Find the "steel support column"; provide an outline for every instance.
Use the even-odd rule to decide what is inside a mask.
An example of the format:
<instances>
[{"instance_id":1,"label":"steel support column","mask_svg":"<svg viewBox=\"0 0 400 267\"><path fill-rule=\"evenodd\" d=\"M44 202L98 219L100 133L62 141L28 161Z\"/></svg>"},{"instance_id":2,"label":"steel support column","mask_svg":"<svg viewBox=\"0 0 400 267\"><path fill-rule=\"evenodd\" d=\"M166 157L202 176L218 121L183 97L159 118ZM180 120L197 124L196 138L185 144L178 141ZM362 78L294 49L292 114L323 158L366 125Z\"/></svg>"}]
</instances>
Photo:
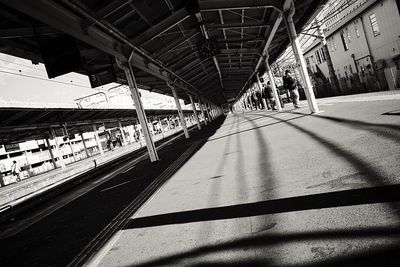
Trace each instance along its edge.
<instances>
[{"instance_id":1,"label":"steel support column","mask_svg":"<svg viewBox=\"0 0 400 267\"><path fill-rule=\"evenodd\" d=\"M89 155L87 147L85 141L84 137L82 132L78 133L80 134L84 149L85 153L87 158L89 158Z\"/></svg>"},{"instance_id":2,"label":"steel support column","mask_svg":"<svg viewBox=\"0 0 400 267\"><path fill-rule=\"evenodd\" d=\"M181 123L185 136L188 139L190 136L187 127L186 123L182 110L176 90L173 85L168 83L168 86L171 88L172 92L176 105L178 112L178 113Z\"/></svg>"},{"instance_id":3,"label":"steel support column","mask_svg":"<svg viewBox=\"0 0 400 267\"><path fill-rule=\"evenodd\" d=\"M311 113L318 113L319 109L317 104L310 79L308 73L304 57L301 48L296 31L295 26L293 19L293 16L295 12L295 8L292 0L291 7L285 15L285 23L288 31L289 37L296 60L300 68L301 75L305 84L305 95L306 93L308 103Z\"/></svg>"},{"instance_id":4,"label":"steel support column","mask_svg":"<svg viewBox=\"0 0 400 267\"><path fill-rule=\"evenodd\" d=\"M265 109L267 109L267 105L266 101L264 97L262 84L259 77L258 73L256 73L257 83L259 89L259 93L260 92L262 97L261 98L264 108Z\"/></svg>"},{"instance_id":5,"label":"steel support column","mask_svg":"<svg viewBox=\"0 0 400 267\"><path fill-rule=\"evenodd\" d=\"M51 145L50 144L49 138L44 139L46 140L46 142L49 152L52 162L54 169L57 169L56 161L55 160Z\"/></svg>"},{"instance_id":6,"label":"steel support column","mask_svg":"<svg viewBox=\"0 0 400 267\"><path fill-rule=\"evenodd\" d=\"M197 125L198 129L201 130L201 125L197 112L195 105L195 104L191 95L189 95L189 96L191 103L192 108L194 115Z\"/></svg>"},{"instance_id":7,"label":"steel support column","mask_svg":"<svg viewBox=\"0 0 400 267\"><path fill-rule=\"evenodd\" d=\"M130 64L131 60L130 61L131 57L128 61L128 67L123 66L119 61L117 61L119 66L125 73L129 86L131 92L131 96L133 100L138 118L141 126L147 147L149 155L150 161L154 162L159 160L159 158L148 126L147 119L139 93L132 68Z\"/></svg>"},{"instance_id":8,"label":"steel support column","mask_svg":"<svg viewBox=\"0 0 400 267\"><path fill-rule=\"evenodd\" d=\"M122 124L120 120L118 120L119 131L120 129L122 139L124 146L127 144L125 135L123 129Z\"/></svg>"},{"instance_id":9,"label":"steel support column","mask_svg":"<svg viewBox=\"0 0 400 267\"><path fill-rule=\"evenodd\" d=\"M50 133L53 139L54 139L56 151L58 156L58 158L60 161L61 168L65 168L65 162L64 162L62 153L61 153L57 138L54 128L50 128Z\"/></svg>"},{"instance_id":10,"label":"steel support column","mask_svg":"<svg viewBox=\"0 0 400 267\"><path fill-rule=\"evenodd\" d=\"M207 119L205 113L203 104L200 99L198 99L200 108L201 110L202 115L205 125L206 125L208 124Z\"/></svg>"},{"instance_id":11,"label":"steel support column","mask_svg":"<svg viewBox=\"0 0 400 267\"><path fill-rule=\"evenodd\" d=\"M98 149L99 149L101 155L105 154L104 153L100 140L97 130L97 128L96 124L91 125L93 126L93 130L95 139L97 144Z\"/></svg>"},{"instance_id":12,"label":"steel support column","mask_svg":"<svg viewBox=\"0 0 400 267\"><path fill-rule=\"evenodd\" d=\"M275 82L275 80L270 66L268 61L268 57L266 57L265 61L265 65L268 76L270 81L270 85L271 85L274 97L276 107L279 112L282 109L279 98L276 87Z\"/></svg>"}]
</instances>

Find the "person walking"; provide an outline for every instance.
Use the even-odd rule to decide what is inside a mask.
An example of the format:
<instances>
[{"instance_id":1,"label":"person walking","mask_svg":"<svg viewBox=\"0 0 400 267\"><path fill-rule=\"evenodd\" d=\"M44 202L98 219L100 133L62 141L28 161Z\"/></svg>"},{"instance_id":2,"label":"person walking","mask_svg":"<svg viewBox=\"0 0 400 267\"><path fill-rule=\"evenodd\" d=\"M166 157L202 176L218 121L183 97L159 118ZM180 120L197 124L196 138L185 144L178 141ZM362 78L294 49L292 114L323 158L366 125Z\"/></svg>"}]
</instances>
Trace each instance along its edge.
<instances>
[{"instance_id":1,"label":"person walking","mask_svg":"<svg viewBox=\"0 0 400 267\"><path fill-rule=\"evenodd\" d=\"M298 86L299 82L293 77L289 69L285 71L285 75L283 78L284 88L288 90L289 90L291 99L295 108L300 108L299 101L299 97Z\"/></svg>"},{"instance_id":2,"label":"person walking","mask_svg":"<svg viewBox=\"0 0 400 267\"><path fill-rule=\"evenodd\" d=\"M17 183L21 181L20 175L21 171L21 169L18 163L14 160L12 165L11 168L11 172L13 176L16 176L16 181Z\"/></svg>"}]
</instances>

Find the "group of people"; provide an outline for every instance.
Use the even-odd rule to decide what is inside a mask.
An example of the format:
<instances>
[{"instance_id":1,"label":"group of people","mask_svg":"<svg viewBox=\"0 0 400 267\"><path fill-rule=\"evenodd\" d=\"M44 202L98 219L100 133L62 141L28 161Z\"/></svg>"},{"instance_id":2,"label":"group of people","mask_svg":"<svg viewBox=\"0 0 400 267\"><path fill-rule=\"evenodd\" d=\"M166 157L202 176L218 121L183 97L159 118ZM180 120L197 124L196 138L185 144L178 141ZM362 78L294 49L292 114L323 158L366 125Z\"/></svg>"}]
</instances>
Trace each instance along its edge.
<instances>
[{"instance_id":1,"label":"group of people","mask_svg":"<svg viewBox=\"0 0 400 267\"><path fill-rule=\"evenodd\" d=\"M267 108L268 110L273 109L271 110L276 110L277 108L273 92L273 89L270 81L267 81L267 84L263 87L262 91L256 91L248 95L248 97L243 100L244 102L243 104L248 107L258 109L263 109ZM298 90L299 86L299 82L297 80L292 74L290 70L286 70L283 79L283 88L289 91L290 97L293 104L295 108L300 108L299 101L299 94ZM280 103L282 108L284 107L284 103L281 97L281 93L279 89L275 86ZM263 98L265 101L265 108Z\"/></svg>"},{"instance_id":2,"label":"group of people","mask_svg":"<svg viewBox=\"0 0 400 267\"><path fill-rule=\"evenodd\" d=\"M276 110L276 103L274 98L272 86L271 85L269 80L266 85L265 84L261 92L260 91L256 91L249 95L248 95L247 99L243 100L245 101L245 106L247 106L251 108L259 109L263 109L267 108L269 110ZM283 107L284 104L280 96L280 92L277 88L278 97L282 107ZM265 102L263 100L264 98Z\"/></svg>"}]
</instances>

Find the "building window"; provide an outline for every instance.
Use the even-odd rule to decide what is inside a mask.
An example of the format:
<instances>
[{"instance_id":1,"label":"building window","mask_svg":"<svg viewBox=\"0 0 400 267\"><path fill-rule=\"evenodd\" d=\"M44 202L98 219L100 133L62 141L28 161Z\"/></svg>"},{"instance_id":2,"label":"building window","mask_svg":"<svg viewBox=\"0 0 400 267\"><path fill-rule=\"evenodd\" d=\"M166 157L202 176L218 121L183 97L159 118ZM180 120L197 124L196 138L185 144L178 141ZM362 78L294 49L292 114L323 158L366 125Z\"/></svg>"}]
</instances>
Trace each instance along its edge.
<instances>
[{"instance_id":1,"label":"building window","mask_svg":"<svg viewBox=\"0 0 400 267\"><path fill-rule=\"evenodd\" d=\"M375 13L372 13L369 17L372 29L374 36L375 37L379 35L380 33L379 27Z\"/></svg>"},{"instance_id":2,"label":"building window","mask_svg":"<svg viewBox=\"0 0 400 267\"><path fill-rule=\"evenodd\" d=\"M306 64L309 65L310 65L310 62L308 56L306 59Z\"/></svg>"},{"instance_id":3,"label":"building window","mask_svg":"<svg viewBox=\"0 0 400 267\"><path fill-rule=\"evenodd\" d=\"M316 58L319 65L321 63L321 59L318 49L315 53Z\"/></svg>"},{"instance_id":4,"label":"building window","mask_svg":"<svg viewBox=\"0 0 400 267\"><path fill-rule=\"evenodd\" d=\"M356 36L358 39L360 37L360 33L358 27L358 21L357 19L354 23L354 27Z\"/></svg>"},{"instance_id":5,"label":"building window","mask_svg":"<svg viewBox=\"0 0 400 267\"><path fill-rule=\"evenodd\" d=\"M342 30L340 33L341 38L343 45L345 51L349 50L347 38L345 35L345 32Z\"/></svg>"},{"instance_id":6,"label":"building window","mask_svg":"<svg viewBox=\"0 0 400 267\"><path fill-rule=\"evenodd\" d=\"M332 52L337 50L336 44L334 38L331 38L331 50Z\"/></svg>"},{"instance_id":7,"label":"building window","mask_svg":"<svg viewBox=\"0 0 400 267\"><path fill-rule=\"evenodd\" d=\"M324 52L322 47L320 50L320 53L322 61L326 61L325 53Z\"/></svg>"},{"instance_id":8,"label":"building window","mask_svg":"<svg viewBox=\"0 0 400 267\"><path fill-rule=\"evenodd\" d=\"M351 41L350 35L348 29L349 28L345 28L346 37L348 41L349 44Z\"/></svg>"}]
</instances>

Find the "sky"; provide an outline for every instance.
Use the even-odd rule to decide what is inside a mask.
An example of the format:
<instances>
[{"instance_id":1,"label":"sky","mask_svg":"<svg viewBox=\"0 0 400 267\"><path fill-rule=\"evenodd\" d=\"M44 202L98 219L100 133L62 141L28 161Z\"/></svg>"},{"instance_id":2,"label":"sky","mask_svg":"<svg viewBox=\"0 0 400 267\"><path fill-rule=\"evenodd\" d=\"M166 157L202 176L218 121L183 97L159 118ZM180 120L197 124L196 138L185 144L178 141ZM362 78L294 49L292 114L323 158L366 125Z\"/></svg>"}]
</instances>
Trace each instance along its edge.
<instances>
[{"instance_id":1,"label":"sky","mask_svg":"<svg viewBox=\"0 0 400 267\"><path fill-rule=\"evenodd\" d=\"M95 108L112 108L123 107L127 108L132 107L133 102L130 96L130 92L128 86L122 86L108 91L108 89L119 85L115 83L108 84L94 89L90 87L90 83L87 76L76 73L69 73L52 79L48 79L44 64L32 65L32 61L0 53L0 106L22 106L45 107L77 107L77 103L76 99L94 94L94 96L88 97L80 103L82 107ZM142 100L145 109L157 108L174 109L175 103L172 97L167 96L143 90L141 90ZM107 103L104 94L95 94L99 92L107 92L111 103ZM189 108L189 105L182 108ZM184 101L181 101L182 106Z\"/></svg>"}]
</instances>

